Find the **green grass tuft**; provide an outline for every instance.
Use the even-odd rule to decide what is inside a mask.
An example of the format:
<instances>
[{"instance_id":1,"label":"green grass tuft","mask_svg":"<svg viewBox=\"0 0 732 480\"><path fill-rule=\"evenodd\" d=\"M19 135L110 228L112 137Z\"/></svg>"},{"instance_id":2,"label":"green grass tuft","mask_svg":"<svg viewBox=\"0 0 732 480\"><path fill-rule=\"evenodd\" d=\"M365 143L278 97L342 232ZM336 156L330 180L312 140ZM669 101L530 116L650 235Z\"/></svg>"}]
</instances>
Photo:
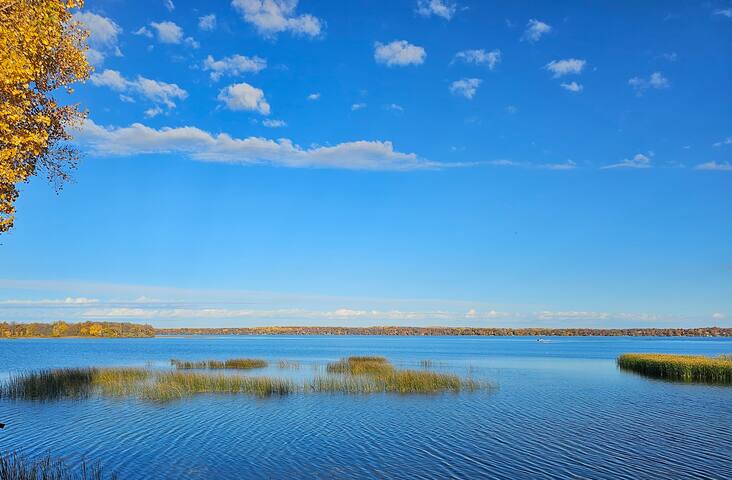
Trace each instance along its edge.
<instances>
[{"instance_id":1,"label":"green grass tuft","mask_svg":"<svg viewBox=\"0 0 732 480\"><path fill-rule=\"evenodd\" d=\"M62 460L54 459L49 456L38 460L31 460L27 458L13 453L0 455L0 479L5 480L103 480L107 478L113 480L117 478L116 474L105 475L99 464L89 466L83 458L78 469L72 470Z\"/></svg>"}]
</instances>

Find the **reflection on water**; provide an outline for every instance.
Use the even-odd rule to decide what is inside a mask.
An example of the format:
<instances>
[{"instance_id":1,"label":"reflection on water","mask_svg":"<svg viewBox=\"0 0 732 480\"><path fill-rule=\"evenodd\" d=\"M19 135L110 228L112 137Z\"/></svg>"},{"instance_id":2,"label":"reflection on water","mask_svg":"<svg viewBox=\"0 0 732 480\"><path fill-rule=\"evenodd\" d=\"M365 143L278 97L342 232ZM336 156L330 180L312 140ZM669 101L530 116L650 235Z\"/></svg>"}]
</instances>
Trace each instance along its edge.
<instances>
[{"instance_id":1,"label":"reflection on water","mask_svg":"<svg viewBox=\"0 0 732 480\"><path fill-rule=\"evenodd\" d=\"M270 368L246 373L302 379L312 375L314 367L347 355L382 354L402 368L422 368L422 360L432 360L431 368L500 384L499 391L426 396L297 394L281 398L258 399L246 396L205 395L160 406L135 400L98 399L44 403L0 401L0 420L9 424L0 434L0 451L17 450L33 456L49 452L74 460L84 455L127 478L622 478L732 478L732 388L657 382L618 371L613 360L620 352L634 351L707 354L732 353L732 339L557 338L545 343L532 338L428 337L184 337L131 340L21 340L0 342L0 374L38 368L101 365L168 367L170 358L217 359L245 356L270 360ZM299 368L278 368L278 359L299 362Z\"/></svg>"}]
</instances>

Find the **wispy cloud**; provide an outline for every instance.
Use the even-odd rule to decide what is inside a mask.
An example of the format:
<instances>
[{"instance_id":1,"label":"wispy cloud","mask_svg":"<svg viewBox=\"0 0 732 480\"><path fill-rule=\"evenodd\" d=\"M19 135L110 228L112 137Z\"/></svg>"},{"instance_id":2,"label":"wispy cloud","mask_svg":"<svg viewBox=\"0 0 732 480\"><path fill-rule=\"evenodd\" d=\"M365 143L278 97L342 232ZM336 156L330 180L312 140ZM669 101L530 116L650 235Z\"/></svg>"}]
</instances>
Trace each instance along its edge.
<instances>
[{"instance_id":1,"label":"wispy cloud","mask_svg":"<svg viewBox=\"0 0 732 480\"><path fill-rule=\"evenodd\" d=\"M491 71L502 61L502 54L501 50L497 49L486 51L482 49L473 49L471 50L465 50L457 53L454 57L453 62L458 61L478 65L486 65Z\"/></svg>"},{"instance_id":2,"label":"wispy cloud","mask_svg":"<svg viewBox=\"0 0 732 480\"><path fill-rule=\"evenodd\" d=\"M574 170L577 166L574 161L570 160L560 163L540 163L524 162L506 159L487 161L486 164L498 167L512 167L529 169L550 170L555 170L559 171L564 170Z\"/></svg>"},{"instance_id":3,"label":"wispy cloud","mask_svg":"<svg viewBox=\"0 0 732 480\"><path fill-rule=\"evenodd\" d=\"M636 77L629 79L628 84L635 90L637 95L642 95L647 89L665 89L670 87L670 81L659 72L653 72L648 78Z\"/></svg>"},{"instance_id":4,"label":"wispy cloud","mask_svg":"<svg viewBox=\"0 0 732 480\"><path fill-rule=\"evenodd\" d=\"M421 65L426 60L426 53L424 48L411 44L405 40L396 40L384 45L380 42L374 43L374 58L377 63L386 65L391 67L396 66Z\"/></svg>"},{"instance_id":5,"label":"wispy cloud","mask_svg":"<svg viewBox=\"0 0 732 480\"><path fill-rule=\"evenodd\" d=\"M182 100L188 97L188 93L176 84L146 78L138 75L134 80L125 78L121 73L115 70L106 69L101 73L92 74L90 78L91 85L107 87L117 92L122 92L128 94L133 94L151 101L158 104L162 104L169 108L174 108L175 104L174 100Z\"/></svg>"},{"instance_id":6,"label":"wispy cloud","mask_svg":"<svg viewBox=\"0 0 732 480\"><path fill-rule=\"evenodd\" d=\"M198 20L198 28L203 31L211 31L215 29L217 24L217 19L215 14L207 14L209 15L200 16Z\"/></svg>"},{"instance_id":7,"label":"wispy cloud","mask_svg":"<svg viewBox=\"0 0 732 480\"><path fill-rule=\"evenodd\" d=\"M578 93L582 91L584 87L580 84L574 81L573 81L569 83L561 83L560 86L566 90L576 93Z\"/></svg>"},{"instance_id":8,"label":"wispy cloud","mask_svg":"<svg viewBox=\"0 0 732 480\"><path fill-rule=\"evenodd\" d=\"M696 170L719 171L732 171L732 163L728 162L721 162L711 161L704 163L700 164L694 167Z\"/></svg>"},{"instance_id":9,"label":"wispy cloud","mask_svg":"<svg viewBox=\"0 0 732 480\"><path fill-rule=\"evenodd\" d=\"M71 305L76 306L94 304L100 301L97 299L82 297L67 297L63 299L40 299L22 300L16 299L0 300L0 306L64 306Z\"/></svg>"},{"instance_id":10,"label":"wispy cloud","mask_svg":"<svg viewBox=\"0 0 732 480\"><path fill-rule=\"evenodd\" d=\"M449 20L454 16L457 10L457 4L453 3L448 0L417 0L417 6L415 11L420 15L427 17L434 15Z\"/></svg>"},{"instance_id":11,"label":"wispy cloud","mask_svg":"<svg viewBox=\"0 0 732 480\"><path fill-rule=\"evenodd\" d=\"M367 108L367 104L365 103L355 103L351 105L351 111L356 111L361 110Z\"/></svg>"},{"instance_id":12,"label":"wispy cloud","mask_svg":"<svg viewBox=\"0 0 732 480\"><path fill-rule=\"evenodd\" d=\"M732 8L728 8L724 9L718 9L714 11L714 15L721 16L729 18L732 18Z\"/></svg>"},{"instance_id":13,"label":"wispy cloud","mask_svg":"<svg viewBox=\"0 0 732 480\"><path fill-rule=\"evenodd\" d=\"M214 81L218 81L223 75L234 76L239 76L248 73L257 73L266 68L267 64L266 60L257 56L251 57L236 54L231 56L225 57L219 60L215 60L211 55L207 56L202 65L203 71L210 71L210 78Z\"/></svg>"},{"instance_id":14,"label":"wispy cloud","mask_svg":"<svg viewBox=\"0 0 732 480\"><path fill-rule=\"evenodd\" d=\"M586 60L582 59L568 58L570 59L555 60L548 63L545 67L548 71L552 72L554 78L558 78L566 75L575 74L580 74L586 65Z\"/></svg>"},{"instance_id":15,"label":"wispy cloud","mask_svg":"<svg viewBox=\"0 0 732 480\"><path fill-rule=\"evenodd\" d=\"M525 30L521 39L522 41L526 41L530 43L534 43L538 41L545 35L552 31L552 27L546 23L535 19L530 19Z\"/></svg>"},{"instance_id":16,"label":"wispy cloud","mask_svg":"<svg viewBox=\"0 0 732 480\"><path fill-rule=\"evenodd\" d=\"M726 137L726 138L718 142L716 142L712 145L715 147L719 147L732 144L732 137Z\"/></svg>"},{"instance_id":17,"label":"wispy cloud","mask_svg":"<svg viewBox=\"0 0 732 480\"><path fill-rule=\"evenodd\" d=\"M652 167L651 160L652 154L645 155L645 154L638 153L629 159L627 158L615 164L607 165L600 168L605 169L628 168L635 169L643 169Z\"/></svg>"},{"instance_id":18,"label":"wispy cloud","mask_svg":"<svg viewBox=\"0 0 732 480\"><path fill-rule=\"evenodd\" d=\"M449 86L449 90L452 94L463 97L467 99L473 99L477 92L478 87L482 84L482 80L477 78L464 78L459 80L453 81Z\"/></svg>"},{"instance_id":19,"label":"wispy cloud","mask_svg":"<svg viewBox=\"0 0 732 480\"><path fill-rule=\"evenodd\" d=\"M322 34L324 27L324 22L311 14L297 14L298 0L234 0L230 3L242 16L244 21L254 26L258 33L264 37L275 38L279 33L288 32L296 36L317 37Z\"/></svg>"},{"instance_id":20,"label":"wispy cloud","mask_svg":"<svg viewBox=\"0 0 732 480\"><path fill-rule=\"evenodd\" d=\"M319 92L316 92L309 94L307 97L308 100L313 101L320 99L321 95Z\"/></svg>"}]
</instances>

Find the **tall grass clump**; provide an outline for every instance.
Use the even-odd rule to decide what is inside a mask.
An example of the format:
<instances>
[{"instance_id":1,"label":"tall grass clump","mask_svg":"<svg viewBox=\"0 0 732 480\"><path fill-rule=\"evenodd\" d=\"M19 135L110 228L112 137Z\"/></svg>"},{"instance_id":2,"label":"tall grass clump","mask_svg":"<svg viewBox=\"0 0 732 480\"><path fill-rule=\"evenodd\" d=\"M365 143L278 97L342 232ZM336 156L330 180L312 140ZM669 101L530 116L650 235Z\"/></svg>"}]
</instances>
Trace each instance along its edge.
<instances>
[{"instance_id":1,"label":"tall grass clump","mask_svg":"<svg viewBox=\"0 0 732 480\"><path fill-rule=\"evenodd\" d=\"M0 479L5 480L102 480L106 479L117 480L116 474L105 475L99 464L89 466L83 458L80 467L71 470L61 459L54 459L49 456L38 460L32 460L14 453L0 454Z\"/></svg>"},{"instance_id":2,"label":"tall grass clump","mask_svg":"<svg viewBox=\"0 0 732 480\"><path fill-rule=\"evenodd\" d=\"M335 362L329 363L326 370L330 373L339 373L355 375L370 374L384 374L392 372L394 368L390 362L386 358L378 356L351 356Z\"/></svg>"},{"instance_id":3,"label":"tall grass clump","mask_svg":"<svg viewBox=\"0 0 732 480\"><path fill-rule=\"evenodd\" d=\"M35 400L53 400L63 398L80 398L88 396L91 392L94 376L97 370L92 368L65 368L63 369L47 369L34 372L26 372L12 375L0 389L0 397L12 399Z\"/></svg>"},{"instance_id":4,"label":"tall grass clump","mask_svg":"<svg viewBox=\"0 0 732 480\"><path fill-rule=\"evenodd\" d=\"M140 397L147 400L158 401L168 401L196 394L219 393L242 394L248 394L260 397L267 397L275 395L286 395L295 391L296 387L292 381L267 377L250 377L204 374L188 372L166 372L157 375L154 382L146 384L141 388Z\"/></svg>"},{"instance_id":5,"label":"tall grass clump","mask_svg":"<svg viewBox=\"0 0 732 480\"><path fill-rule=\"evenodd\" d=\"M171 365L178 369L251 369L267 367L268 363L264 360L258 359L238 358L236 359L229 359L221 361L217 360L191 361L187 361L172 359L171 361Z\"/></svg>"},{"instance_id":6,"label":"tall grass clump","mask_svg":"<svg viewBox=\"0 0 732 480\"><path fill-rule=\"evenodd\" d=\"M732 359L726 359L721 357L715 358L702 356L686 355L630 353L618 356L617 363L619 368L635 372L646 376L670 380L689 382L698 382L722 384L732 384Z\"/></svg>"},{"instance_id":7,"label":"tall grass clump","mask_svg":"<svg viewBox=\"0 0 732 480\"><path fill-rule=\"evenodd\" d=\"M420 370L398 370L384 357L367 356L369 357L350 357L328 364L327 371L333 374L343 374L342 376L316 377L309 387L312 391L354 393L386 392L407 394L412 393L435 393L451 391L456 392L463 390L475 390L481 387L477 382L470 380L463 380L456 375Z\"/></svg>"}]
</instances>

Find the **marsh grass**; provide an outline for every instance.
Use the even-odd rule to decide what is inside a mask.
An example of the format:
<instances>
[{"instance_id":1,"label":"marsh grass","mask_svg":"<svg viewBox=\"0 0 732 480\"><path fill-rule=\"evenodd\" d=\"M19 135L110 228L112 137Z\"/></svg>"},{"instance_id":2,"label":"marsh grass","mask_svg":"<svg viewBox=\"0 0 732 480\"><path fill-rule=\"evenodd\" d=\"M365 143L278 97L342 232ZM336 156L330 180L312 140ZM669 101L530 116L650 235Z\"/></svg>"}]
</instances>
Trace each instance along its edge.
<instances>
[{"instance_id":1,"label":"marsh grass","mask_svg":"<svg viewBox=\"0 0 732 480\"><path fill-rule=\"evenodd\" d=\"M405 394L474 391L487 386L469 379L462 379L456 375L423 370L398 370L384 357L349 357L327 364L325 376L320 369L313 379L296 385L292 380L262 376L249 376L208 372L193 372L189 369L205 367L187 366L179 367L180 361L174 361L175 370L164 371L139 368L78 368L47 370L17 374L0 386L0 397L23 400L52 400L64 398L81 398L96 394L107 397L128 397L157 402L165 402L200 394L243 394L261 397L281 396L297 392L336 392L348 394L386 392ZM250 365L251 359L239 359L233 364ZM286 363L287 368L292 368L291 363ZM206 368L213 368L205 361Z\"/></svg>"},{"instance_id":2,"label":"marsh grass","mask_svg":"<svg viewBox=\"0 0 732 480\"><path fill-rule=\"evenodd\" d=\"M394 367L386 358L377 356L352 356L327 364L327 371L330 373L338 373L356 375L370 374L375 375L382 375L390 373L394 371Z\"/></svg>"},{"instance_id":3,"label":"marsh grass","mask_svg":"<svg viewBox=\"0 0 732 480\"><path fill-rule=\"evenodd\" d=\"M265 360L244 358L240 358L236 359L229 359L221 361L217 360L191 361L187 361L172 359L171 361L171 365L178 369L247 369L264 368L268 366L268 364Z\"/></svg>"},{"instance_id":4,"label":"marsh grass","mask_svg":"<svg viewBox=\"0 0 732 480\"><path fill-rule=\"evenodd\" d=\"M661 354L629 353L620 355L617 360L618 368L635 372L646 376L670 380L689 382L697 382L723 384L732 384L732 359L721 357L714 358L702 356Z\"/></svg>"},{"instance_id":5,"label":"marsh grass","mask_svg":"<svg viewBox=\"0 0 732 480\"><path fill-rule=\"evenodd\" d=\"M283 369L291 369L298 370L302 367L301 366L300 362L294 361L285 360L281 360L277 362L277 364L278 368Z\"/></svg>"},{"instance_id":6,"label":"marsh grass","mask_svg":"<svg viewBox=\"0 0 732 480\"><path fill-rule=\"evenodd\" d=\"M59 459L54 459L49 456L38 460L31 460L27 458L13 453L0 455L0 479L5 480L101 480L108 479L113 480L117 478L116 474L105 475L100 465L89 465L83 458L80 467L72 469Z\"/></svg>"},{"instance_id":7,"label":"marsh grass","mask_svg":"<svg viewBox=\"0 0 732 480\"><path fill-rule=\"evenodd\" d=\"M458 392L462 390L474 391L482 387L480 383L469 379L462 379L456 375L420 370L398 370L384 357L367 356L355 357L351 356L328 364L327 371L332 374L339 373L343 376L317 377L308 386L314 391L320 391L350 393L390 392L404 394L419 393Z\"/></svg>"},{"instance_id":8,"label":"marsh grass","mask_svg":"<svg viewBox=\"0 0 732 480\"><path fill-rule=\"evenodd\" d=\"M144 385L140 391L140 397L147 400L158 401L167 401L197 394L219 393L240 394L248 394L260 397L268 397L274 395L286 395L296 391L296 386L292 381L267 377L251 377L203 374L188 372L167 372L158 374L153 383Z\"/></svg>"}]
</instances>

